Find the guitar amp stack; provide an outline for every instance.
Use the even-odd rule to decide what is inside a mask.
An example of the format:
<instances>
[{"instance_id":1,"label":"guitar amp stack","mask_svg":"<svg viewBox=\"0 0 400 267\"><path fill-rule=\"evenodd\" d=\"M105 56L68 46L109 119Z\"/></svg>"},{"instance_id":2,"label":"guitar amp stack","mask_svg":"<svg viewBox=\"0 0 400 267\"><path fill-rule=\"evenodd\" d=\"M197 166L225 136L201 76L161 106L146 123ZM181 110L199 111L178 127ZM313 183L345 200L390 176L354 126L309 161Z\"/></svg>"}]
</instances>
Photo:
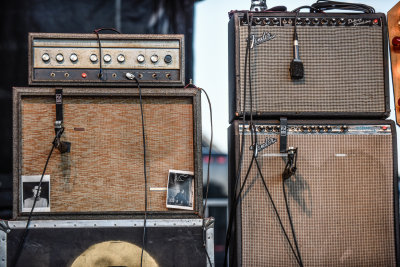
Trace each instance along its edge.
<instances>
[{"instance_id":1,"label":"guitar amp stack","mask_svg":"<svg viewBox=\"0 0 400 267\"><path fill-rule=\"evenodd\" d=\"M231 124L228 132L229 142L230 221L227 239L229 247L229 264L233 266L395 266L400 265L398 217L398 194L396 128L393 122L385 119L390 115L387 28L385 14L371 12L357 13L340 13L320 12L312 6L313 13L265 11L231 11L229 25L229 116Z\"/></svg>"},{"instance_id":2,"label":"guitar amp stack","mask_svg":"<svg viewBox=\"0 0 400 267\"><path fill-rule=\"evenodd\" d=\"M52 266L56 265L81 266L107 265L124 266L140 263L142 250L144 266L187 264L197 257L196 266L209 266L213 259L213 219L204 219L202 213L202 166L200 90L184 87L184 35L85 34L29 33L29 87L13 87L13 221L2 223L0 256L3 260L0 266L24 266L30 260L33 266ZM40 244L43 250L32 250L32 244ZM67 241L62 244L55 243L53 238ZM174 253L168 249L175 246Z\"/></svg>"}]
</instances>

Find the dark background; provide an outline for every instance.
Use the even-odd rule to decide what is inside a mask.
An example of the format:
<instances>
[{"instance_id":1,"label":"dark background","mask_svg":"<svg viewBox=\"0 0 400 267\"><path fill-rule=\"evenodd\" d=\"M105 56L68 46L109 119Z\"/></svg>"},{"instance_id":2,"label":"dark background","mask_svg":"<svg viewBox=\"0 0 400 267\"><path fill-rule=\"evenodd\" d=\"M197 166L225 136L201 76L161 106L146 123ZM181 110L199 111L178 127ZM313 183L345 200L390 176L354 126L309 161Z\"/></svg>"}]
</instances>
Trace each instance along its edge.
<instances>
[{"instance_id":1,"label":"dark background","mask_svg":"<svg viewBox=\"0 0 400 267\"><path fill-rule=\"evenodd\" d=\"M131 34L185 34L185 75L187 82L193 75L193 26L194 4L196 0L153 0L149 1L137 0L70 0L66 1L60 0L18 0L14 1L4 1L0 10L0 52L2 56L0 82L0 218L5 219L11 218L12 202L12 86L28 86L28 32L86 33L92 33L94 29L103 28L115 28L122 33Z\"/></svg>"}]
</instances>

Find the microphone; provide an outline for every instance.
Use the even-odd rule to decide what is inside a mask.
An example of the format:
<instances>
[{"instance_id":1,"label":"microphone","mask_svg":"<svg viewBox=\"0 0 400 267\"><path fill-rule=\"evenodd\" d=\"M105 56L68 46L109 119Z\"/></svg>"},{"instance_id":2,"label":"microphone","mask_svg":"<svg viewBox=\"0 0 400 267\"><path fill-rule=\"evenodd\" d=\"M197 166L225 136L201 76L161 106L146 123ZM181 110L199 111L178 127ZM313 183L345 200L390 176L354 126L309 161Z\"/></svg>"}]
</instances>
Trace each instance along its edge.
<instances>
[{"instance_id":1,"label":"microphone","mask_svg":"<svg viewBox=\"0 0 400 267\"><path fill-rule=\"evenodd\" d=\"M290 74L292 79L297 80L302 79L304 76L304 67L302 61L300 60L299 53L299 49L298 38L296 29L296 25L295 24L294 39L294 46L293 48L294 58L291 63L290 66ZM297 23L296 21L293 23Z\"/></svg>"}]
</instances>

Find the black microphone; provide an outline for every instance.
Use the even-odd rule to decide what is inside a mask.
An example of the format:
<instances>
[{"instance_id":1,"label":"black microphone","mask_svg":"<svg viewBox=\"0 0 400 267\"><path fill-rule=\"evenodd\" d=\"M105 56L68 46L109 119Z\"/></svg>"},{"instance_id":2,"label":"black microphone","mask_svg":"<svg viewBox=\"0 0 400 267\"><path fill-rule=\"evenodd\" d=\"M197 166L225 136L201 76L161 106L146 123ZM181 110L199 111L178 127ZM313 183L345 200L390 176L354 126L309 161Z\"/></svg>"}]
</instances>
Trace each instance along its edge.
<instances>
[{"instance_id":1,"label":"black microphone","mask_svg":"<svg viewBox=\"0 0 400 267\"><path fill-rule=\"evenodd\" d=\"M294 45L293 50L294 58L291 63L290 66L290 72L291 78L295 80L302 79L304 76L304 67L302 61L300 60L299 53L299 49L298 38L296 29L296 25L295 27L294 36ZM293 23L297 23L296 21Z\"/></svg>"}]
</instances>

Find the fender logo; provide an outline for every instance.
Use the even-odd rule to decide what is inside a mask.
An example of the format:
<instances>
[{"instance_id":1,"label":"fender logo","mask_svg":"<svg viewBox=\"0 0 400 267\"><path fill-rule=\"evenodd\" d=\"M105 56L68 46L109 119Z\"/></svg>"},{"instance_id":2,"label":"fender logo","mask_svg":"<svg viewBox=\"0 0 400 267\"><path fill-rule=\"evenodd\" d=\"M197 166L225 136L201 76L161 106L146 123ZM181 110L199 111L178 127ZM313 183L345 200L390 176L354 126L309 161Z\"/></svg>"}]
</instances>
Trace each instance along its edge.
<instances>
[{"instance_id":1,"label":"fender logo","mask_svg":"<svg viewBox=\"0 0 400 267\"><path fill-rule=\"evenodd\" d=\"M259 37L254 36L256 35L251 35L250 38L250 48L253 49L255 45L256 46L268 41L273 40L276 36L276 35L269 32L265 32Z\"/></svg>"}]
</instances>

